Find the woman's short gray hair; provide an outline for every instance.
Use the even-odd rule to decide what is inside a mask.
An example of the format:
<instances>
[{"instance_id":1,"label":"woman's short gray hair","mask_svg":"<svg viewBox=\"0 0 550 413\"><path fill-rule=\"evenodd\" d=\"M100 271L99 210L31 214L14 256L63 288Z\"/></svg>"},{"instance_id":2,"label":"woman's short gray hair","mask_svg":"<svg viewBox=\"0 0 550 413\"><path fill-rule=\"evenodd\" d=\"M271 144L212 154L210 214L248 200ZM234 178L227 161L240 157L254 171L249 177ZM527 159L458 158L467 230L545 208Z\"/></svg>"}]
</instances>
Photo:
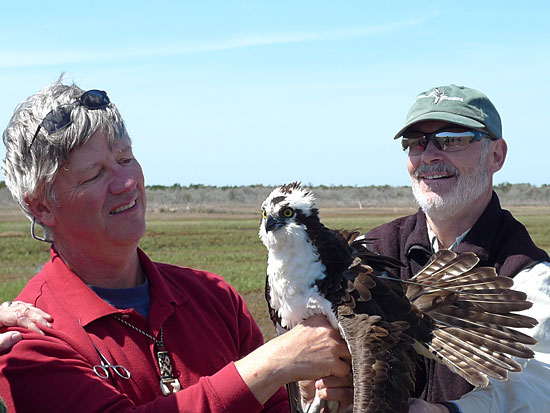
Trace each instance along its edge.
<instances>
[{"instance_id":1,"label":"woman's short gray hair","mask_svg":"<svg viewBox=\"0 0 550 413\"><path fill-rule=\"evenodd\" d=\"M52 184L59 169L67 160L70 152L87 142L93 134L100 130L107 133L110 145L114 144L120 139L128 136L124 122L119 112L112 103L102 109L90 110L76 103L71 113L72 124L50 134L41 127L33 141L39 125L50 111L60 105L71 104L77 101L84 91L74 84L70 85L62 84L62 75L57 81L47 86L18 105L3 134L3 139L6 149L6 156L2 163L2 171L7 186L15 200L30 220L34 218L29 207L25 201L25 197L41 200L48 199L56 203L56 197ZM45 227L45 236L50 235Z\"/></svg>"}]
</instances>

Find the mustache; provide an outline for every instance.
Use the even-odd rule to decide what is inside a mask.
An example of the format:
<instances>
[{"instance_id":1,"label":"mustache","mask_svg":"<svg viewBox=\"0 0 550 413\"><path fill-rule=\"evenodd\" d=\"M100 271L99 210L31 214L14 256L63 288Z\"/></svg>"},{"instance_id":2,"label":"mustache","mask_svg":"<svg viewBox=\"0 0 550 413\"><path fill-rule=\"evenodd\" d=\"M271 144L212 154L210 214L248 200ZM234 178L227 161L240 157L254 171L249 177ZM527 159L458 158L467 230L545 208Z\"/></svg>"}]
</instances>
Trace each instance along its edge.
<instances>
[{"instance_id":1,"label":"mustache","mask_svg":"<svg viewBox=\"0 0 550 413\"><path fill-rule=\"evenodd\" d=\"M417 179L423 174L428 173L442 173L453 174L458 177L460 174L457 168L456 168L451 165L444 162L440 162L433 164L423 164L418 167L414 172L413 176Z\"/></svg>"}]
</instances>

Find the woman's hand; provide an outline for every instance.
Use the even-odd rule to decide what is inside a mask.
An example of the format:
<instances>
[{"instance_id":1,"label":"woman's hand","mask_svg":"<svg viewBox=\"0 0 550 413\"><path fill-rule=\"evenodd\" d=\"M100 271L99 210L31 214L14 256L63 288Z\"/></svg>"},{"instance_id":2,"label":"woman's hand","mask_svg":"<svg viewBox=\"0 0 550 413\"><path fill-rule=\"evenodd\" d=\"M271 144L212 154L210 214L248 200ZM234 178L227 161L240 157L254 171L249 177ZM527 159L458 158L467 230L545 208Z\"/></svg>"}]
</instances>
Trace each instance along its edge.
<instances>
[{"instance_id":1,"label":"woman's hand","mask_svg":"<svg viewBox=\"0 0 550 413\"><path fill-rule=\"evenodd\" d=\"M333 328L324 316L314 316L299 324L288 332L270 341L235 363L235 365L241 376L252 392L262 404L281 386L287 383L303 380L315 380L320 377L336 376L341 377L348 376L350 369L350 355L346 344L338 331Z\"/></svg>"},{"instance_id":2,"label":"woman's hand","mask_svg":"<svg viewBox=\"0 0 550 413\"><path fill-rule=\"evenodd\" d=\"M290 376L286 382L292 382L329 376L346 377L350 371L350 354L348 348L339 331L333 328L324 316L316 315L302 322L287 333L274 339L272 344L279 344L278 355L282 364L289 367Z\"/></svg>"},{"instance_id":3,"label":"woman's hand","mask_svg":"<svg viewBox=\"0 0 550 413\"><path fill-rule=\"evenodd\" d=\"M0 304L0 327L7 326L16 326L23 327L38 333L44 334L40 327L44 327L51 328L52 316L37 308L29 304L20 301L8 302ZM23 338L20 332L12 331L0 334L0 352L8 349Z\"/></svg>"}]
</instances>

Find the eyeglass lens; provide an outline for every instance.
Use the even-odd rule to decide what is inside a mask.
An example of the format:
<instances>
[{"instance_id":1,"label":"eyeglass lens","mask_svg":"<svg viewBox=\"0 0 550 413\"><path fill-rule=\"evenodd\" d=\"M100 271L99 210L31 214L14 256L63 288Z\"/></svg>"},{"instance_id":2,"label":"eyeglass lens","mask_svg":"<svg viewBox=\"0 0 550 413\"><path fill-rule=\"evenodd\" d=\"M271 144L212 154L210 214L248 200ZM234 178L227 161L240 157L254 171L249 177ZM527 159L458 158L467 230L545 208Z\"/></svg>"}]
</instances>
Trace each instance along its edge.
<instances>
[{"instance_id":1,"label":"eyeglass lens","mask_svg":"<svg viewBox=\"0 0 550 413\"><path fill-rule=\"evenodd\" d=\"M76 104L78 103L90 110L94 110L101 109L109 105L110 101L105 91L102 91L93 89L82 94L78 100L71 104L58 106L48 113L40 125L50 134L67 126L72 122L71 113Z\"/></svg>"},{"instance_id":2,"label":"eyeglass lens","mask_svg":"<svg viewBox=\"0 0 550 413\"><path fill-rule=\"evenodd\" d=\"M74 106L73 104L59 106L53 110L48 113L40 125L44 129L50 134L63 127L68 126L71 122L71 113Z\"/></svg>"},{"instance_id":3,"label":"eyeglass lens","mask_svg":"<svg viewBox=\"0 0 550 413\"><path fill-rule=\"evenodd\" d=\"M83 93L76 101L70 104L61 105L53 109L47 114L39 125L31 142L29 149L33 144L41 127L50 134L60 130L68 126L72 123L71 115L72 111L77 104L80 104L90 110L95 110L105 108L110 104L110 100L105 91L93 89Z\"/></svg>"},{"instance_id":4,"label":"eyeglass lens","mask_svg":"<svg viewBox=\"0 0 550 413\"><path fill-rule=\"evenodd\" d=\"M471 143L480 139L489 136L479 131L467 130L443 130L428 134L412 131L403 135L402 144L403 150L408 152L409 155L419 155L424 151L431 140L437 149L448 152L463 150Z\"/></svg>"},{"instance_id":5,"label":"eyeglass lens","mask_svg":"<svg viewBox=\"0 0 550 413\"><path fill-rule=\"evenodd\" d=\"M109 105L110 101L105 91L93 89L86 92L79 98L80 103L87 108L92 110L96 109L100 109L105 107Z\"/></svg>"}]
</instances>

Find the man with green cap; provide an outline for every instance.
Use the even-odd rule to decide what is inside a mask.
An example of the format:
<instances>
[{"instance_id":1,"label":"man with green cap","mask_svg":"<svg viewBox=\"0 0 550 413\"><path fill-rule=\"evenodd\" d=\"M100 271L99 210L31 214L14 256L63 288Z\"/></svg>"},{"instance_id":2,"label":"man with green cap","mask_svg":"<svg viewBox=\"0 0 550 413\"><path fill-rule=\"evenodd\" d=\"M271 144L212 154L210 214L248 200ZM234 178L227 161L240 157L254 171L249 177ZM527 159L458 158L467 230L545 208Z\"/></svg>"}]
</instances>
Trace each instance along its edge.
<instances>
[{"instance_id":1,"label":"man with green cap","mask_svg":"<svg viewBox=\"0 0 550 413\"><path fill-rule=\"evenodd\" d=\"M417 378L416 399L411 403L410 412L535 412L550 411L550 393L548 389L550 374L550 362L550 259L547 253L534 244L524 226L507 211L501 208L498 197L492 188L494 174L503 166L507 152L507 146L502 134L501 119L495 107L486 95L474 89L453 85L434 88L419 94L407 116L405 124L393 138L401 140L402 147L408 154L407 165L415 198L420 207L416 214L398 219L371 230L366 237L375 239L372 250L396 258L408 265L392 276L407 280L423 267L431 256L440 249L451 249L458 253L473 251L480 259L479 266L494 266L500 275L514 277L514 289L524 291L535 305L524 313L539 320L539 325L526 333L534 336L539 342L535 347L536 360L519 360L523 367L523 373L511 373L508 381L492 381L488 387L474 390L471 385L442 365L427 359Z\"/></svg>"}]
</instances>

